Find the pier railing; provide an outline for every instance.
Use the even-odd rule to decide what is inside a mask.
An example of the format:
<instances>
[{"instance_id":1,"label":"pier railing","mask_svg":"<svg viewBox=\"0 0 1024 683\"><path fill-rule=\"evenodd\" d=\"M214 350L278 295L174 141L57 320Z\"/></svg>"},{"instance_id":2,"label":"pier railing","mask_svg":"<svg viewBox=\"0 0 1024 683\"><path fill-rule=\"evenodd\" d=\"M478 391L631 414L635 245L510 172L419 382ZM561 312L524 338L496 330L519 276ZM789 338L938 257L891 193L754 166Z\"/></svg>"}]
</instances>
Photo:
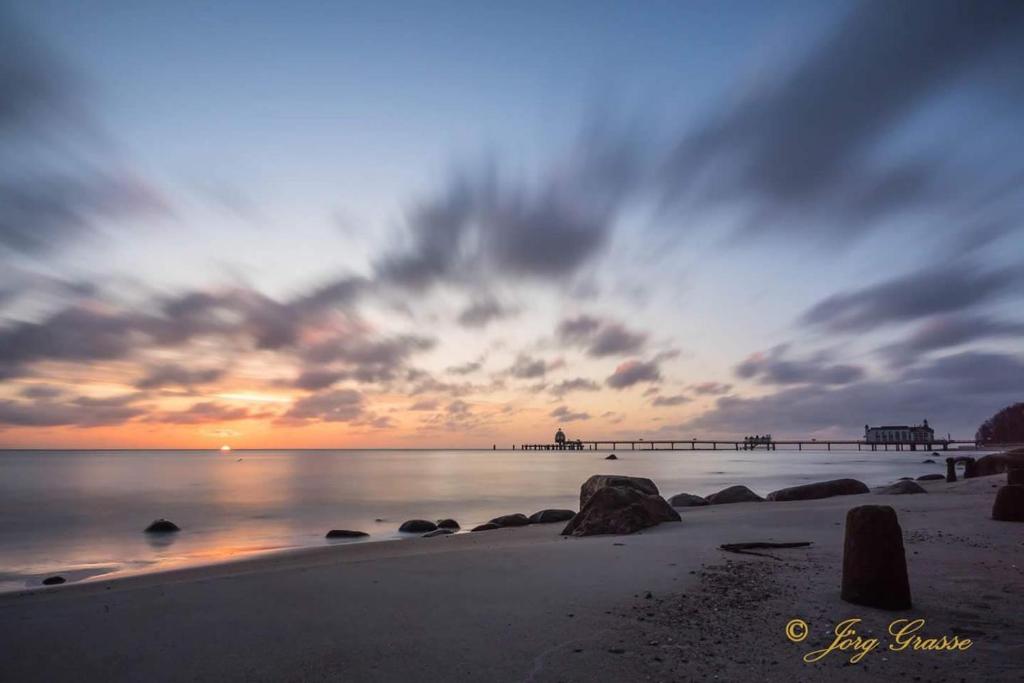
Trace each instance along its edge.
<instances>
[{"instance_id":1,"label":"pier railing","mask_svg":"<svg viewBox=\"0 0 1024 683\"><path fill-rule=\"evenodd\" d=\"M895 442L877 442L860 440L774 439L752 438L738 440L720 439L632 440L614 439L592 440L579 440L562 444L517 444L514 448L521 450L546 450L550 451L569 450L695 450L777 450L781 447L788 450L816 449L821 450L912 450L948 450L950 446L978 446L977 442L970 440L940 439L928 442L907 441Z\"/></svg>"}]
</instances>

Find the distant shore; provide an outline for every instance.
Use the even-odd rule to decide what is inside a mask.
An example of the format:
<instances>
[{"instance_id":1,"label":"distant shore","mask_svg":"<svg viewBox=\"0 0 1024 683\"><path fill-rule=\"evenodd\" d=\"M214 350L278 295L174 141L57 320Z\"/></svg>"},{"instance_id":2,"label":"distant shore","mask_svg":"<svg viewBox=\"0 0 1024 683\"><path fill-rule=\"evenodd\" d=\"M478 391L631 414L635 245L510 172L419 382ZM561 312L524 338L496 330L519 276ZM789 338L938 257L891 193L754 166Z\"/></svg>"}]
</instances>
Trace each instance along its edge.
<instances>
[{"instance_id":1,"label":"distant shore","mask_svg":"<svg viewBox=\"0 0 1024 683\"><path fill-rule=\"evenodd\" d=\"M922 680L1019 680L1024 633L1017 604L1024 589L1024 550L1018 525L992 521L989 514L995 489L1005 474L954 483L925 482L928 495L862 495L783 503L744 503L681 510L683 522L664 524L637 535L562 538L560 523L434 538L309 549L202 567L0 595L1 669L6 679L19 681L150 680L542 681L748 679L753 666L764 680L873 680L923 676ZM867 503L894 505L903 528L915 607L907 613L888 613L843 603L838 596L844 513L851 507ZM811 666L802 662L804 652L827 644L829 629L848 615L862 617L865 630L877 631L896 616L923 617L933 631L969 633L976 643L965 653L876 653L855 665L838 656ZM815 543L809 549L778 550L779 559L724 554L717 546L734 541L806 541ZM812 635L797 645L784 638L785 623L796 616L808 621Z\"/></svg>"}]
</instances>

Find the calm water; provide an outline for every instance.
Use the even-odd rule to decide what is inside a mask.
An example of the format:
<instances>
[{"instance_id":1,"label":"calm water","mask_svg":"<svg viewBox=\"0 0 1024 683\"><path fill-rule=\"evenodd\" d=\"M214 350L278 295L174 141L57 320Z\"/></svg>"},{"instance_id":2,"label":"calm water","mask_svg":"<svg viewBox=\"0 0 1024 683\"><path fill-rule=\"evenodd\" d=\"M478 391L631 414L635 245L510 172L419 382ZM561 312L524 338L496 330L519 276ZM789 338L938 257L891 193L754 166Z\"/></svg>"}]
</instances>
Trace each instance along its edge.
<instances>
[{"instance_id":1,"label":"calm water","mask_svg":"<svg viewBox=\"0 0 1024 683\"><path fill-rule=\"evenodd\" d=\"M616 473L651 477L666 496L685 491L704 495L739 482L762 494L784 486L837 477L855 477L875 486L901 477L944 471L944 464L921 464L928 452L641 452L623 451L618 461L603 461L604 453L570 453L467 451L237 451L230 453L186 451L0 452L0 591L36 585L46 576L59 572L70 580L223 560L249 553L330 543L322 537L331 528L365 530L376 540L399 538L397 527L404 519L455 517L466 529L500 514L535 511L547 507L577 508L579 484L594 473ZM158 538L142 533L144 526L157 517L170 518L185 531Z\"/></svg>"}]
</instances>

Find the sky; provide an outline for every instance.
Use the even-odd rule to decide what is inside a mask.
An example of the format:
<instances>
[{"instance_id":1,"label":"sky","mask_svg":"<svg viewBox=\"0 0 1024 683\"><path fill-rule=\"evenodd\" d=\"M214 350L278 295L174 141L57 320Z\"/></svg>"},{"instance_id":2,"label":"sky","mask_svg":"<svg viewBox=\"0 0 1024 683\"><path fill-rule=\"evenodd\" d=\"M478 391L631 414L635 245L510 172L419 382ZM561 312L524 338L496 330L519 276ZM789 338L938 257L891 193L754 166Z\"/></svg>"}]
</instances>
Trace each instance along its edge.
<instances>
[{"instance_id":1,"label":"sky","mask_svg":"<svg viewBox=\"0 0 1024 683\"><path fill-rule=\"evenodd\" d=\"M549 441L560 426L573 438L858 437L865 425L930 423L939 434L971 439L982 420L1024 396L1024 20L1024 3L1016 2L515 2L67 2L5 0L0 9L0 448L244 448L485 447Z\"/></svg>"}]
</instances>

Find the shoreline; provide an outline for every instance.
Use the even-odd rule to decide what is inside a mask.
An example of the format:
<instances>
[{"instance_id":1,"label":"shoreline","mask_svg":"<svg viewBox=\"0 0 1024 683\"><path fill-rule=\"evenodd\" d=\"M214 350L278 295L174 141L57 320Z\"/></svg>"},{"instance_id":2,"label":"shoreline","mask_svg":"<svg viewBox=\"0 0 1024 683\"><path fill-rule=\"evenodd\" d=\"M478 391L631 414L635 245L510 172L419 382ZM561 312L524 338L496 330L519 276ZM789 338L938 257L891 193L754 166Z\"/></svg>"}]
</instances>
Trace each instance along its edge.
<instances>
[{"instance_id":1,"label":"shoreline","mask_svg":"<svg viewBox=\"0 0 1024 683\"><path fill-rule=\"evenodd\" d=\"M522 489L497 489L499 497L487 504L481 496L454 498L449 502L427 496L410 504L368 504L364 499L346 509L344 501L329 505L324 501L336 493L313 490L316 510L305 518L291 518L289 509L265 518L236 508L198 510L184 504L137 501L133 509L115 517L104 511L93 511L107 516L95 534L84 541L58 528L52 517L40 532L30 531L36 512L24 505L14 510L16 525L7 529L9 541L6 571L0 573L0 594L37 589L44 578L60 574L73 584L229 562L340 545L416 540L397 533L403 519L457 517L465 530L499 515L555 507L576 507L576 488L594 467L614 473L643 475L656 480L666 497L682 491L704 494L735 484L747 484L763 495L774 489L825 479L854 476L873 486L891 483L900 475L944 472L941 461L927 466L919 456L875 459L872 454L851 461L847 452L834 461L823 451L786 455L787 461L805 463L816 473L791 467L787 474L765 477L762 464L779 462L773 457L747 455L722 461L704 459L699 465L689 458L662 457L652 460L647 455L607 462L590 454L569 455L571 467L580 474L564 476L559 483L524 481ZM142 535L122 522L130 517L141 526L156 516L164 516L185 527L180 537L142 540ZM368 531L371 537L354 541L325 541L323 534L332 527ZM222 481L248 465L227 459L210 472L212 481ZM273 476L260 468L273 466L274 460L261 460L254 466L261 477ZM542 491L528 498L510 499L521 491ZM148 482L148 465L143 465L137 476ZM555 461L544 456L525 456L537 462ZM92 544L103 549L97 553L84 552ZM207 499L213 499L222 492L212 488ZM868 468L860 476L852 472L859 468ZM27 529L16 534L10 533L13 528ZM117 489L100 494L119 495ZM492 462L484 456L475 462Z\"/></svg>"},{"instance_id":2,"label":"shoreline","mask_svg":"<svg viewBox=\"0 0 1024 683\"><path fill-rule=\"evenodd\" d=\"M766 666L781 678L808 678L799 648L785 640L781 629L796 605L814 628L853 611L877 621L890 613L848 605L837 598L844 512L863 503L893 505L903 527L916 614L941 621L937 626L983 632L971 656L978 671L993 671L998 681L1013 660L1005 646L1024 647L1012 597L1024 591L1024 548L1014 525L990 520L991 497L1005 474L956 482L923 482L929 494L899 495L872 493L808 501L748 503L679 509L683 519L628 536L560 537L561 523L439 537L297 549L268 556L0 595L0 634L8 646L2 667L18 680L174 680L194 677L225 680L358 679L478 680L515 681L708 677L727 670L733 651L774 653ZM742 609L742 604L707 602L695 618L677 608L682 602L716 594L706 576L747 564L769 573L781 594L795 590L791 608ZM814 666L831 678L892 671L908 672L912 659L893 656L845 666L837 659ZM814 541L811 548L779 551L780 560L724 554L717 546L730 542L806 540ZM991 626L993 619L1017 625L1002 633ZM717 644L699 629L717 632ZM978 581L993 588L973 589Z\"/></svg>"}]
</instances>

